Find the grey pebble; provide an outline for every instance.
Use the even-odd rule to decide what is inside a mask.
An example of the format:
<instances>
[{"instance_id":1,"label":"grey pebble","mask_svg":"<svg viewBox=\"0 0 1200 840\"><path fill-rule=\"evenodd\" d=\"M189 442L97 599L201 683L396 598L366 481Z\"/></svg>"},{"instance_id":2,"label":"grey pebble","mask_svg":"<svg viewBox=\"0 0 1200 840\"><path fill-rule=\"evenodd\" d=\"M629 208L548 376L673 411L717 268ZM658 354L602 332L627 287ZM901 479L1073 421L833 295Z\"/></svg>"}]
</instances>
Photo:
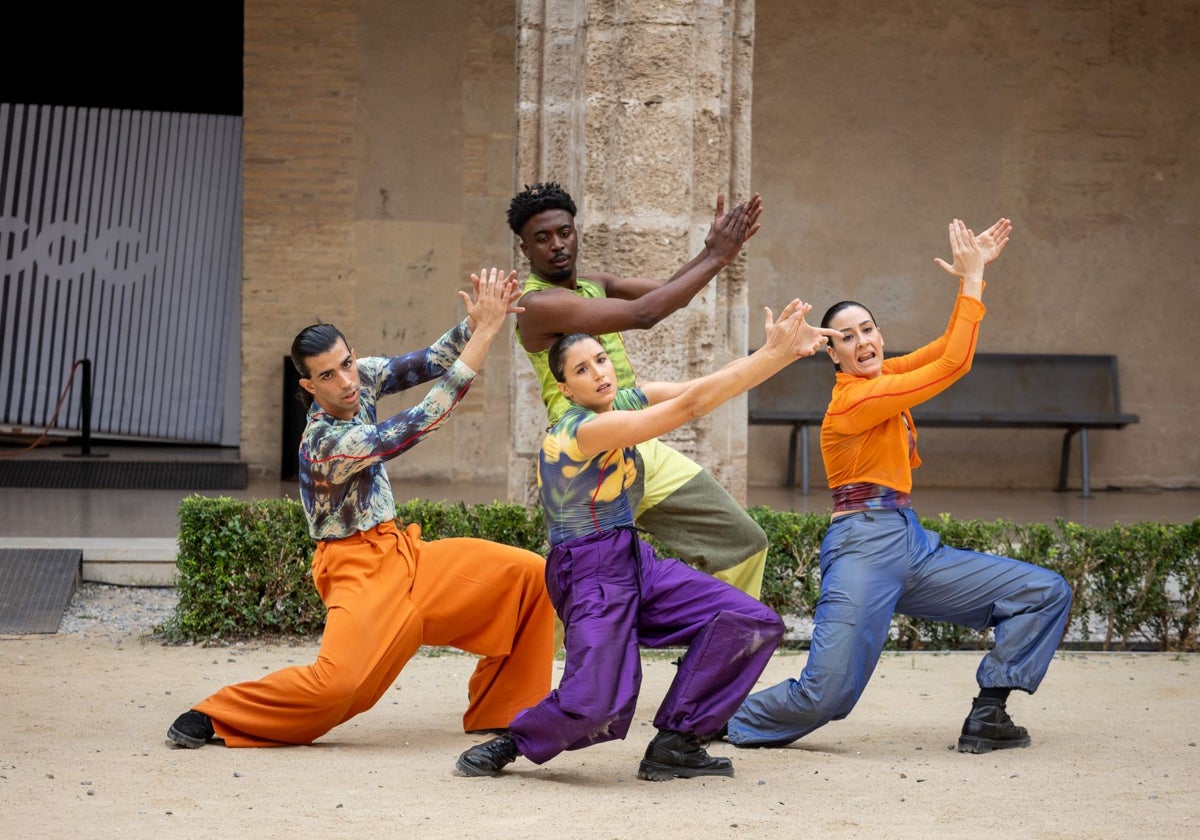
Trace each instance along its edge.
<instances>
[{"instance_id":1,"label":"grey pebble","mask_svg":"<svg viewBox=\"0 0 1200 840\"><path fill-rule=\"evenodd\" d=\"M58 634L89 635L150 635L156 626L170 618L178 602L178 595L174 587L137 587L85 582L78 587L60 622Z\"/></svg>"}]
</instances>

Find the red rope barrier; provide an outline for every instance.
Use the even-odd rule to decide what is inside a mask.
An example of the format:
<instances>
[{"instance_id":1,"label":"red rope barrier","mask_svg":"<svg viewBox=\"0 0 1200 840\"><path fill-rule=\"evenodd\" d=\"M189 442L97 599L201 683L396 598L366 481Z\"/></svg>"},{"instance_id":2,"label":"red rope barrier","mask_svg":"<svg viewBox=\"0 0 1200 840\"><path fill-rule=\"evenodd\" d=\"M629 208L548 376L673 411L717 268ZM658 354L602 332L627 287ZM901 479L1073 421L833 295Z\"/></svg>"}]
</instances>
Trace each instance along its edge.
<instances>
[{"instance_id":1,"label":"red rope barrier","mask_svg":"<svg viewBox=\"0 0 1200 840\"><path fill-rule=\"evenodd\" d=\"M0 457L14 457L34 449L44 441L55 422L70 389L73 379L76 370L83 360L76 360L72 366L67 382L50 419L39 437L26 447L12 451L0 451Z\"/></svg>"}]
</instances>

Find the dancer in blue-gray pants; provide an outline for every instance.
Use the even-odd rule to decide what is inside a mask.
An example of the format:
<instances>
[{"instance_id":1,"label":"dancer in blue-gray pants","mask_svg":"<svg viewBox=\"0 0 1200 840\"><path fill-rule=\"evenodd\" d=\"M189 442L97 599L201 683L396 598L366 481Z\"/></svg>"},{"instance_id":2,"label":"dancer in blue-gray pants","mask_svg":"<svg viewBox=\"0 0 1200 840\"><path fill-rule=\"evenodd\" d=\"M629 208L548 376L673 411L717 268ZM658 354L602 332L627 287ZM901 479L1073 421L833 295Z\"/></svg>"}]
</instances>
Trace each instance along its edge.
<instances>
[{"instance_id":1,"label":"dancer in blue-gray pants","mask_svg":"<svg viewBox=\"0 0 1200 840\"><path fill-rule=\"evenodd\" d=\"M983 658L975 674L982 691L962 729L959 746L963 753L1029 745L1027 730L1010 723L1003 701L1013 687L1032 692L1040 683L1060 642L1070 603L1070 589L1058 574L1028 563L941 545L939 535L921 527L911 507L860 512L833 520L821 548L822 582L809 656L799 679L789 679L749 696L728 725L728 739L737 746L782 746L797 740L830 721L846 718L864 691L885 644L894 613L977 628L995 627L995 645Z\"/></svg>"},{"instance_id":2,"label":"dancer in blue-gray pants","mask_svg":"<svg viewBox=\"0 0 1200 840\"><path fill-rule=\"evenodd\" d=\"M619 391L611 359L596 338L579 332L561 337L549 350L549 365L561 391L573 404L546 437L539 459L539 486L551 548L546 567L547 590L565 629L566 666L558 688L537 705L516 715L506 733L463 752L456 765L459 773L470 776L493 775L521 755L540 765L563 752L627 736L641 685L639 646L688 648L654 720L658 733L648 746L637 775L644 780L734 775L731 760L709 756L704 746L748 694L783 636L783 623L774 612L750 596L675 559L661 559L637 536L628 489L636 483L639 463L634 446L704 414L770 376L800 356L813 353L824 341L823 334L802 321L810 307L796 300L773 322L768 311L764 347L708 376L681 384L651 383Z\"/></svg>"},{"instance_id":3,"label":"dancer in blue-gray pants","mask_svg":"<svg viewBox=\"0 0 1200 840\"><path fill-rule=\"evenodd\" d=\"M750 696L727 724L728 741L739 746L782 746L849 714L863 692L885 644L894 612L981 629L994 628L995 646L984 656L976 674L980 690L960 731L959 751L975 753L1030 745L1027 729L1014 724L1006 710L1006 700L1013 689L1033 693L1045 675L1068 620L1071 592L1061 575L1025 562L941 545L940 535L922 528L910 504L911 470L919 465L916 428L908 409L941 392L969 371L984 307L981 301L984 265L1000 254L1012 226L1003 218L978 238L957 219L949 225L954 264L937 263L960 278L960 291L945 334L914 353L885 359L882 338L871 312L854 301L837 302L823 317L822 326L838 331L828 350L838 373L822 426L821 445L834 502L832 521L820 551L821 586L808 661L798 679L789 679Z\"/></svg>"}]
</instances>

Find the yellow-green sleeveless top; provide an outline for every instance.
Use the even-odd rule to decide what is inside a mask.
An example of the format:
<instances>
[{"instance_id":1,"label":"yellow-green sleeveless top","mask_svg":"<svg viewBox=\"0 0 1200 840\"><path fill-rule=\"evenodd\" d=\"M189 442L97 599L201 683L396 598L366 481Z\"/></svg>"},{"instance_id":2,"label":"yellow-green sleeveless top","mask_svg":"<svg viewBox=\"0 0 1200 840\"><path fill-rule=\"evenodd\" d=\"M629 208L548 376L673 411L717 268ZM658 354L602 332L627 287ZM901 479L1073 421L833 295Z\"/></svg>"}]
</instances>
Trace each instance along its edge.
<instances>
[{"instance_id":1,"label":"yellow-green sleeveless top","mask_svg":"<svg viewBox=\"0 0 1200 840\"><path fill-rule=\"evenodd\" d=\"M535 352L526 351L539 380L542 398L551 426L556 423L572 404L558 391L556 380L549 369L548 348ZM621 333L608 333L597 336L612 362L617 378L617 386L621 389L633 388L636 383L636 377L626 354ZM570 291L582 298L601 299L606 297L603 287L579 276L576 288ZM531 274L524 283L522 296L532 291L562 287ZM517 328L517 337L519 342L521 333Z\"/></svg>"}]
</instances>

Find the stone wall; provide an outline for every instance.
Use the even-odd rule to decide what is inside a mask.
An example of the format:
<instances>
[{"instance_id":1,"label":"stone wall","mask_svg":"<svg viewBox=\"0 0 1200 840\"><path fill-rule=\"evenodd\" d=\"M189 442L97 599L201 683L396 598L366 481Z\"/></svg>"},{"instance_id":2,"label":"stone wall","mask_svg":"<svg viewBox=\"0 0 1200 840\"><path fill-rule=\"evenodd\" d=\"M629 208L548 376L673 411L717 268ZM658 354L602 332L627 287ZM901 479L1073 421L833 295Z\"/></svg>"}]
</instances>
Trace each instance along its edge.
<instances>
[{"instance_id":1,"label":"stone wall","mask_svg":"<svg viewBox=\"0 0 1200 840\"><path fill-rule=\"evenodd\" d=\"M1192 90L1200 73L1200 3L1078 2L1074 3L1000 2L803 3L758 0L756 17L753 186L765 197L764 226L747 258L751 308L792 294L811 295L820 311L840 298L860 299L874 309L889 348L909 349L941 333L952 304L954 281L933 265L934 256L947 256L946 223L957 215L978 229L1004 214L1012 218L1016 234L1001 260L988 269L981 351L1115 354L1119 357L1123 408L1141 415L1139 425L1090 435L1092 486L1200 485L1200 422L1194 409L1200 389L1189 325L1200 317L1200 284L1195 246L1200 239L1200 114ZM921 436L922 466L918 486L1052 487L1056 481L1061 432L925 429ZM750 476L757 482L780 484L785 474L786 431L757 427L750 437ZM813 434L814 484L822 488L824 476ZM1077 442L1070 482L1079 483Z\"/></svg>"},{"instance_id":2,"label":"stone wall","mask_svg":"<svg viewBox=\"0 0 1200 840\"><path fill-rule=\"evenodd\" d=\"M297 330L320 320L338 324L360 355L392 354L427 345L464 315L456 290L469 288L468 273L489 265L512 267L511 239L503 220L513 181L513 14L511 2L452 0L434 5L373 0L250 0L246 3L245 214L243 313L242 457L258 475L275 476L279 471L282 403L282 361ZM504 481L510 365L508 342L500 340L453 421L390 466L392 478ZM382 400L381 416L418 401L426 388Z\"/></svg>"},{"instance_id":3,"label":"stone wall","mask_svg":"<svg viewBox=\"0 0 1200 840\"><path fill-rule=\"evenodd\" d=\"M737 201L748 195L753 3L695 3L679 0L615 5L597 0L530 0L518 3L518 171L522 185L551 179L564 185L578 202L579 270L584 277L590 269L628 277L669 278L702 249L719 192ZM688 305L651 329L624 333L631 361L641 380L681 380L707 373L746 351L744 262L740 259L722 272ZM710 470L736 496L745 496L745 401L742 397L663 438ZM509 497L532 500L535 457L544 435L545 417L530 366L520 363L513 398L513 451L509 461Z\"/></svg>"},{"instance_id":4,"label":"stone wall","mask_svg":"<svg viewBox=\"0 0 1200 840\"><path fill-rule=\"evenodd\" d=\"M355 3L312 0L248 0L245 5L245 62L243 198L242 376L241 455L256 475L279 475L284 362L293 337L303 326L320 320L337 324L353 339L355 300L346 291L356 283L353 212L357 184L358 106L357 29Z\"/></svg>"},{"instance_id":5,"label":"stone wall","mask_svg":"<svg viewBox=\"0 0 1200 840\"><path fill-rule=\"evenodd\" d=\"M1200 240L1200 115L1189 92L1200 70L1200 3L1076 2L809 2L744 1L737 43L753 58L752 104L727 96L729 120L752 119L751 161L744 145L729 145L729 172L748 166L751 178L731 187L764 193L764 229L748 248L742 296L749 311L748 345L761 341L760 307L798 294L823 307L844 297L861 298L877 310L890 348L911 347L942 330L953 290L931 260L946 253L945 224L956 215L979 227L1007 214L1017 227L1013 245L990 271L981 350L1110 353L1120 357L1124 408L1142 415L1138 426L1091 435L1093 486L1200 485L1199 422L1192 407L1200 393L1190 327L1200 314L1195 243ZM361 353L393 352L431 341L462 312L453 293L479 265L519 263L502 216L514 187L545 169L517 170L519 94L516 64L518 5L510 0L429 4L381 0L246 0L242 456L261 475L279 470L282 360L297 329L318 319L340 323ZM583 189L585 247L619 270L662 270L694 253L717 182L707 175L674 185L660 203L613 203L641 172L636 158L610 143L604 158L566 158ZM456 419L398 463L402 476L504 482L510 445L509 393L526 363L500 342ZM921 484L1049 487L1056 478L1059 433L928 429L922 435ZM733 79L727 55L703 39L657 41L648 31L590 55L579 73L607 73L619 60L636 67L669 53L692 90L704 89L706 73ZM579 118L562 129L593 135L631 106L584 75L573 80L592 100L566 102ZM760 426L749 431L749 481L782 483L787 433ZM591 0L592 15L625 9L612 34L639 15L671 14L677 4L608 5ZM664 236L672 243L660 264L631 258L619 243ZM690 324L730 316L724 301L705 297L678 318ZM698 458L711 464L711 452L737 453L740 417L728 416L729 443L697 445ZM637 344L638 361L652 369L674 344ZM696 143L706 137L704 103L692 96ZM649 145L638 152L645 159L680 152ZM731 123L717 128L744 142L750 132ZM698 3L696 16L717 15L722 4ZM737 323L717 326L737 350ZM547 147L569 138L548 132ZM590 8L558 0L555 9Z\"/></svg>"}]
</instances>

